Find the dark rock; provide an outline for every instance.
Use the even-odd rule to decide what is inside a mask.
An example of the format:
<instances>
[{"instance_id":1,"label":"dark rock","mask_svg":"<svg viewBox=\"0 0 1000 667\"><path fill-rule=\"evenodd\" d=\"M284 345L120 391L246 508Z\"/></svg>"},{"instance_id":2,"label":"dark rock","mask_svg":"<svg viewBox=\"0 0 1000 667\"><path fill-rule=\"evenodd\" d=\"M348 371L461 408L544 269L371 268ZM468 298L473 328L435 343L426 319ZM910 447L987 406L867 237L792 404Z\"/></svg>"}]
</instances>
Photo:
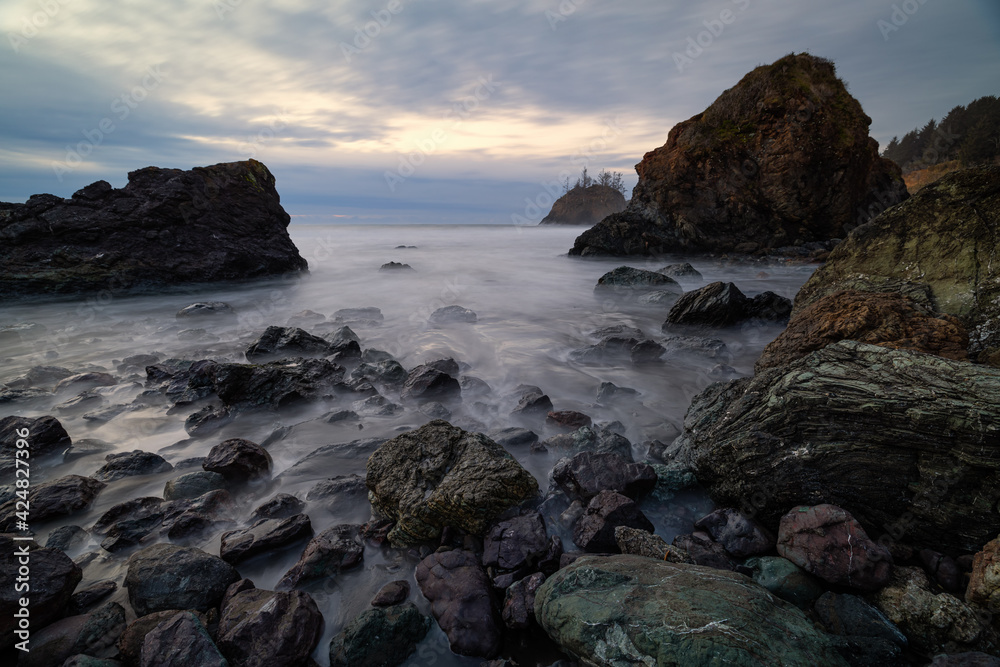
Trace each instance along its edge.
<instances>
[{"instance_id":1,"label":"dark rock","mask_svg":"<svg viewBox=\"0 0 1000 667\"><path fill-rule=\"evenodd\" d=\"M65 552L73 551L87 542L88 534L84 529L79 526L73 525L67 525L59 528L49 534L46 543L44 547L58 549Z\"/></svg>"},{"instance_id":2,"label":"dark rock","mask_svg":"<svg viewBox=\"0 0 1000 667\"><path fill-rule=\"evenodd\" d=\"M185 474L166 482L163 494L164 500L194 499L212 491L224 489L228 486L226 480L220 473L201 470Z\"/></svg>"},{"instance_id":3,"label":"dark rock","mask_svg":"<svg viewBox=\"0 0 1000 667\"><path fill-rule=\"evenodd\" d=\"M747 307L746 315L748 319L779 323L788 323L792 308L792 300L769 291L753 296Z\"/></svg>"},{"instance_id":4,"label":"dark rock","mask_svg":"<svg viewBox=\"0 0 1000 667\"><path fill-rule=\"evenodd\" d=\"M467 432L438 419L416 430L405 433L385 443L368 458L366 482L373 507L384 516L397 522L388 538L396 546L438 537L443 526L454 526L474 535L482 535L489 524L504 511L537 493L537 482L511 455L483 434Z\"/></svg>"},{"instance_id":5,"label":"dark rock","mask_svg":"<svg viewBox=\"0 0 1000 667\"><path fill-rule=\"evenodd\" d=\"M131 476L155 474L172 470L173 466L156 453L134 450L130 452L110 454L106 457L107 463L97 470L92 477L103 482L111 482Z\"/></svg>"},{"instance_id":6,"label":"dark rock","mask_svg":"<svg viewBox=\"0 0 1000 667\"><path fill-rule=\"evenodd\" d=\"M34 366L24 374L6 382L5 386L12 388L38 388L51 391L58 382L74 374L64 367L50 366ZM5 423L0 420L0 424ZM8 417L3 419L12 419Z\"/></svg>"},{"instance_id":7,"label":"dark rock","mask_svg":"<svg viewBox=\"0 0 1000 667\"><path fill-rule=\"evenodd\" d=\"M711 536L712 540L721 544L729 554L740 559L752 556L761 555L773 550L776 538L755 521L733 508L723 508L715 511L695 522L695 527L705 531Z\"/></svg>"},{"instance_id":8,"label":"dark rock","mask_svg":"<svg viewBox=\"0 0 1000 667\"><path fill-rule=\"evenodd\" d=\"M135 545L161 525L165 514L162 499L153 497L142 497L123 502L112 507L103 514L93 526L92 531L95 536L105 536L100 545L107 551L115 552Z\"/></svg>"},{"instance_id":9,"label":"dark rock","mask_svg":"<svg viewBox=\"0 0 1000 667\"><path fill-rule=\"evenodd\" d=\"M146 635L153 631L161 623L169 621L183 611L175 609L152 613L138 618L127 625L118 642L118 647L120 651L122 662L130 667L139 667L141 662L141 656L143 644ZM207 628L209 624L206 616L202 612L188 610L198 619L202 626Z\"/></svg>"},{"instance_id":10,"label":"dark rock","mask_svg":"<svg viewBox=\"0 0 1000 667\"><path fill-rule=\"evenodd\" d=\"M30 594L28 598L29 630L40 629L62 617L65 613L73 591L82 578L82 569L60 550L45 548L30 548L29 542L16 542L8 535L0 535L0 649L7 650L19 642L30 639L29 634L17 635L20 620L13 615L21 610L20 600L26 591L18 591L16 587L19 568L23 564L24 552L28 551L28 566L30 570Z\"/></svg>"},{"instance_id":11,"label":"dark rock","mask_svg":"<svg viewBox=\"0 0 1000 667\"><path fill-rule=\"evenodd\" d=\"M246 348L245 355L248 361L254 362L281 357L306 357L310 356L323 357L333 353L335 347L326 340L298 328L288 327L269 326L263 333Z\"/></svg>"},{"instance_id":12,"label":"dark rock","mask_svg":"<svg viewBox=\"0 0 1000 667\"><path fill-rule=\"evenodd\" d=\"M570 255L647 255L663 253L746 252L838 238L859 223L859 212L904 200L908 196L897 165L879 156L878 143L867 135L871 120L837 77L833 63L808 54L790 54L770 65L758 66L701 113L671 128L666 145L647 153L636 169L640 177L626 211L612 215L577 238Z\"/></svg>"},{"instance_id":13,"label":"dark rock","mask_svg":"<svg viewBox=\"0 0 1000 667\"><path fill-rule=\"evenodd\" d=\"M555 201L549 213L541 220L540 224L593 225L607 216L625 210L626 200L621 191L608 185L594 184L585 186L581 185L568 190Z\"/></svg>"},{"instance_id":14,"label":"dark rock","mask_svg":"<svg viewBox=\"0 0 1000 667\"><path fill-rule=\"evenodd\" d=\"M118 589L118 585L115 581L109 580L105 580L76 591L71 597L68 609L69 613L74 615L86 613L99 602L113 593Z\"/></svg>"},{"instance_id":15,"label":"dark rock","mask_svg":"<svg viewBox=\"0 0 1000 667\"><path fill-rule=\"evenodd\" d=\"M928 667L1000 667L1000 658L982 652L975 651L969 652L936 655Z\"/></svg>"},{"instance_id":16,"label":"dark rock","mask_svg":"<svg viewBox=\"0 0 1000 667\"><path fill-rule=\"evenodd\" d=\"M404 400L423 401L429 401L433 400L444 401L458 400L461 396L461 390L459 382L453 376L426 365L417 367L410 371L401 389L400 398Z\"/></svg>"},{"instance_id":17,"label":"dark rock","mask_svg":"<svg viewBox=\"0 0 1000 667\"><path fill-rule=\"evenodd\" d=\"M653 532L654 528L633 500L627 497L612 491L601 491L588 504L585 512L576 523L573 529L573 541L580 548L593 553L615 553L618 549L614 531L617 526L627 526Z\"/></svg>"},{"instance_id":18,"label":"dark rock","mask_svg":"<svg viewBox=\"0 0 1000 667\"><path fill-rule=\"evenodd\" d=\"M825 592L818 580L785 558L764 556L747 560L745 566L750 569L753 580L777 596L803 609L810 609L817 598Z\"/></svg>"},{"instance_id":19,"label":"dark rock","mask_svg":"<svg viewBox=\"0 0 1000 667\"><path fill-rule=\"evenodd\" d=\"M429 318L429 324L436 326L461 323L475 323L479 320L476 313L463 307L455 305L440 308L434 311Z\"/></svg>"},{"instance_id":20,"label":"dark rock","mask_svg":"<svg viewBox=\"0 0 1000 667\"><path fill-rule=\"evenodd\" d=\"M477 377L465 375L461 377L459 381L463 395L468 396L489 396L493 391L491 386L483 380Z\"/></svg>"},{"instance_id":21,"label":"dark rock","mask_svg":"<svg viewBox=\"0 0 1000 667\"><path fill-rule=\"evenodd\" d=\"M219 406L206 406L185 418L184 430L190 435L203 435L215 431L232 422L233 416L227 408Z\"/></svg>"},{"instance_id":22,"label":"dark rock","mask_svg":"<svg viewBox=\"0 0 1000 667\"><path fill-rule=\"evenodd\" d=\"M438 402L431 401L424 403L419 406L420 413L432 419L437 419L446 420L451 418L452 414L445 406Z\"/></svg>"},{"instance_id":23,"label":"dark rock","mask_svg":"<svg viewBox=\"0 0 1000 667\"><path fill-rule=\"evenodd\" d=\"M183 308L177 312L176 317L180 318L210 316L235 316L235 311L230 305L224 302L216 301L211 301L207 302L197 302Z\"/></svg>"},{"instance_id":24,"label":"dark rock","mask_svg":"<svg viewBox=\"0 0 1000 667\"><path fill-rule=\"evenodd\" d=\"M551 399L546 395L538 391L530 391L524 393L511 413L511 417L536 418L545 416L554 409Z\"/></svg>"},{"instance_id":25,"label":"dark rock","mask_svg":"<svg viewBox=\"0 0 1000 667\"><path fill-rule=\"evenodd\" d=\"M582 427L592 425L592 420L588 415L574 411L555 411L547 413L546 420L548 424L557 426L571 430L576 430Z\"/></svg>"},{"instance_id":26,"label":"dark rock","mask_svg":"<svg viewBox=\"0 0 1000 667\"><path fill-rule=\"evenodd\" d=\"M333 319L336 323L343 324L352 324L364 326L375 326L380 324L384 321L384 317L380 309L375 307L364 307L362 308L348 308L335 311L333 315Z\"/></svg>"},{"instance_id":27,"label":"dark rock","mask_svg":"<svg viewBox=\"0 0 1000 667\"><path fill-rule=\"evenodd\" d=\"M698 289L686 293L680 297L671 309L663 326L665 332L678 325L723 328L735 325L747 319L747 314L750 301L734 283L715 282Z\"/></svg>"},{"instance_id":28,"label":"dark rock","mask_svg":"<svg viewBox=\"0 0 1000 667\"><path fill-rule=\"evenodd\" d=\"M54 518L73 515L89 508L106 484L92 478L75 475L69 475L53 480L32 485L28 495L28 501L30 508L30 518L33 523L39 523ZM15 526L18 499L14 498L0 506L0 530L9 531Z\"/></svg>"},{"instance_id":29,"label":"dark rock","mask_svg":"<svg viewBox=\"0 0 1000 667\"><path fill-rule=\"evenodd\" d=\"M352 620L331 640L329 654L331 667L392 667L403 664L427 633L431 625L430 619L420 613L413 603L408 602L400 605L368 609Z\"/></svg>"},{"instance_id":30,"label":"dark rock","mask_svg":"<svg viewBox=\"0 0 1000 667\"><path fill-rule=\"evenodd\" d=\"M628 440L619 434L604 426L591 426L581 428L571 434L562 434L551 437L541 443L546 449L557 451L566 456L571 456L583 452L603 453L610 452L616 453L629 462L633 461L632 446Z\"/></svg>"},{"instance_id":31,"label":"dark rock","mask_svg":"<svg viewBox=\"0 0 1000 667\"><path fill-rule=\"evenodd\" d=\"M259 365L237 364L218 364L210 378L210 391L215 391L231 413L251 410L261 407L279 409L332 394L334 386L342 380L344 373L343 367L326 359L304 359L298 358L277 361Z\"/></svg>"},{"instance_id":32,"label":"dark rock","mask_svg":"<svg viewBox=\"0 0 1000 667\"><path fill-rule=\"evenodd\" d=\"M948 556L929 549L922 549L918 554L928 576L932 578L947 592L958 596L963 593L964 583L961 570L955 560Z\"/></svg>"},{"instance_id":33,"label":"dark rock","mask_svg":"<svg viewBox=\"0 0 1000 667\"><path fill-rule=\"evenodd\" d=\"M307 267L285 230L291 218L281 207L273 176L262 163L251 160L199 168L188 171L150 167L130 172L127 187L110 191L99 199L36 198L24 204L8 204L0 232L4 242L0 246L0 293L10 298L31 294L94 292L107 289L118 295L124 290L153 290L169 285L255 278L301 271ZM55 258L49 263L38 262L38 257Z\"/></svg>"},{"instance_id":34,"label":"dark rock","mask_svg":"<svg viewBox=\"0 0 1000 667\"><path fill-rule=\"evenodd\" d=\"M167 544L156 544L135 553L129 558L125 580L131 606L138 616L171 609L190 609L204 612L218 605L227 587L240 578L234 567L217 557L198 549Z\"/></svg>"},{"instance_id":35,"label":"dark rock","mask_svg":"<svg viewBox=\"0 0 1000 667\"><path fill-rule=\"evenodd\" d=\"M672 278L661 273L644 270L626 266L622 266L604 274L598 281L596 289L601 290L619 290L665 291L680 295L683 291L679 284Z\"/></svg>"},{"instance_id":36,"label":"dark rock","mask_svg":"<svg viewBox=\"0 0 1000 667\"><path fill-rule=\"evenodd\" d=\"M432 614L448 637L452 651L461 655L489 658L494 657L500 649L501 631L495 611L489 579L473 552L459 550L433 553L422 560L416 568L416 581L423 595L430 601Z\"/></svg>"},{"instance_id":37,"label":"dark rock","mask_svg":"<svg viewBox=\"0 0 1000 667\"><path fill-rule=\"evenodd\" d=\"M719 339L676 335L668 335L662 342L667 358L689 357L719 361L725 363L732 361L732 354L724 342Z\"/></svg>"},{"instance_id":38,"label":"dark rock","mask_svg":"<svg viewBox=\"0 0 1000 667\"><path fill-rule=\"evenodd\" d=\"M24 402L51 396L50 392L45 390L32 388L14 388L4 387L0 389L0 404Z\"/></svg>"},{"instance_id":39,"label":"dark rock","mask_svg":"<svg viewBox=\"0 0 1000 667\"><path fill-rule=\"evenodd\" d=\"M687 553L691 560L697 565L714 569L730 571L736 570L736 565L721 544L713 541L708 533L701 531L696 531L690 534L678 535L673 540L672 544Z\"/></svg>"},{"instance_id":40,"label":"dark rock","mask_svg":"<svg viewBox=\"0 0 1000 667\"><path fill-rule=\"evenodd\" d=\"M189 665L193 667L228 667L228 663L222 655L199 618L190 611L181 611L169 619L161 622L144 637L142 646L140 667L170 667L174 665Z\"/></svg>"},{"instance_id":41,"label":"dark rock","mask_svg":"<svg viewBox=\"0 0 1000 667\"><path fill-rule=\"evenodd\" d=\"M528 429L519 427L510 427L491 431L486 435L505 449L520 447L530 446L538 442L538 436L532 431Z\"/></svg>"},{"instance_id":42,"label":"dark rock","mask_svg":"<svg viewBox=\"0 0 1000 667\"><path fill-rule=\"evenodd\" d=\"M272 466L271 457L265 449L256 443L240 438L233 438L214 446L210 451L203 464L204 471L219 473L230 482L239 483L269 477Z\"/></svg>"},{"instance_id":43,"label":"dark rock","mask_svg":"<svg viewBox=\"0 0 1000 667\"><path fill-rule=\"evenodd\" d=\"M452 358L445 358L443 359L439 359L429 362L424 365L439 371L450 375L456 378L460 373L462 368L456 360Z\"/></svg>"},{"instance_id":44,"label":"dark rock","mask_svg":"<svg viewBox=\"0 0 1000 667\"><path fill-rule=\"evenodd\" d=\"M48 416L35 418L15 416L10 416L0 419L0 455L13 458L18 449L28 449L32 458L43 456L64 450L72 445L71 438L56 417ZM18 439L28 443L23 447L17 447ZM20 436L27 431L27 437Z\"/></svg>"},{"instance_id":45,"label":"dark rock","mask_svg":"<svg viewBox=\"0 0 1000 667\"><path fill-rule=\"evenodd\" d=\"M318 644L324 627L324 619L312 597L303 591L278 592L253 589L235 594L221 611L217 642L218 647L231 664L247 667L297 667L305 663Z\"/></svg>"},{"instance_id":46,"label":"dark rock","mask_svg":"<svg viewBox=\"0 0 1000 667\"><path fill-rule=\"evenodd\" d=\"M379 270L383 271L413 270L411 266L407 264L391 261L382 265Z\"/></svg>"},{"instance_id":47,"label":"dark rock","mask_svg":"<svg viewBox=\"0 0 1000 667\"><path fill-rule=\"evenodd\" d=\"M410 585L408 581L404 580L395 580L383 586L371 601L371 605L375 607L387 607L401 604L409 597L410 591Z\"/></svg>"},{"instance_id":48,"label":"dark rock","mask_svg":"<svg viewBox=\"0 0 1000 667\"><path fill-rule=\"evenodd\" d=\"M89 389L105 386L112 386L118 383L117 379L113 375L103 372L88 372L70 376L59 381L54 388L55 392L72 391L80 392Z\"/></svg>"},{"instance_id":49,"label":"dark rock","mask_svg":"<svg viewBox=\"0 0 1000 667\"><path fill-rule=\"evenodd\" d=\"M329 508L334 508L343 503L349 504L358 501L365 501L367 497L367 488L365 482L365 478L357 474L339 476L318 482L308 491L306 499L310 501L323 501Z\"/></svg>"},{"instance_id":50,"label":"dark rock","mask_svg":"<svg viewBox=\"0 0 1000 667\"><path fill-rule=\"evenodd\" d=\"M793 509L782 518L779 529L777 547L778 553L807 571L830 583L868 591L878 590L888 582L892 566L892 558L887 548L871 541L864 530L850 514L838 507L826 504L810 507L801 506Z\"/></svg>"},{"instance_id":51,"label":"dark rock","mask_svg":"<svg viewBox=\"0 0 1000 667\"><path fill-rule=\"evenodd\" d=\"M375 395L363 400L355 401L351 406L355 412L361 416L370 417L392 416L403 411L403 407L380 395Z\"/></svg>"},{"instance_id":52,"label":"dark rock","mask_svg":"<svg viewBox=\"0 0 1000 667\"><path fill-rule=\"evenodd\" d=\"M698 271L689 263L680 263L665 266L657 270L657 272L677 280L698 281L703 280L702 274Z\"/></svg>"},{"instance_id":53,"label":"dark rock","mask_svg":"<svg viewBox=\"0 0 1000 667\"><path fill-rule=\"evenodd\" d=\"M670 545L662 538L647 531L626 526L617 526L615 530L615 540L621 553L641 556L669 562L695 564L693 560L688 553L678 546Z\"/></svg>"},{"instance_id":54,"label":"dark rock","mask_svg":"<svg viewBox=\"0 0 1000 667\"><path fill-rule=\"evenodd\" d=\"M29 651L21 655L17 663L21 667L49 667L53 665L61 665L73 655L85 653L97 658L109 658L117 655L116 642L126 627L125 610L118 603L110 603L90 614L67 617L53 623L32 634Z\"/></svg>"},{"instance_id":55,"label":"dark rock","mask_svg":"<svg viewBox=\"0 0 1000 667\"><path fill-rule=\"evenodd\" d=\"M861 598L850 594L836 594L832 592L826 592L816 601L814 608L818 617L829 632L838 635L879 638L893 643L901 647L906 647L908 643L906 637L879 611Z\"/></svg>"},{"instance_id":56,"label":"dark rock","mask_svg":"<svg viewBox=\"0 0 1000 667\"><path fill-rule=\"evenodd\" d=\"M295 496L285 493L279 493L271 499L257 507L253 512L251 516L251 520L264 519L279 519L288 518L295 515L300 514L305 507L305 504Z\"/></svg>"},{"instance_id":57,"label":"dark rock","mask_svg":"<svg viewBox=\"0 0 1000 667\"><path fill-rule=\"evenodd\" d=\"M327 423L337 423L347 421L359 421L359 414L352 410L337 410L325 414L320 418Z\"/></svg>"},{"instance_id":58,"label":"dark rock","mask_svg":"<svg viewBox=\"0 0 1000 667\"><path fill-rule=\"evenodd\" d=\"M587 502L603 490L615 491L636 501L653 489L657 481L656 471L650 465L633 463L615 452L582 452L570 458L561 459L552 470L552 478L571 499L580 499Z\"/></svg>"},{"instance_id":59,"label":"dark rock","mask_svg":"<svg viewBox=\"0 0 1000 667\"><path fill-rule=\"evenodd\" d=\"M327 529L312 538L306 546L299 560L282 578L276 586L280 590L304 587L320 579L335 577L341 571L355 567L363 560L364 547L360 539L358 525L340 524Z\"/></svg>"},{"instance_id":60,"label":"dark rock","mask_svg":"<svg viewBox=\"0 0 1000 667\"><path fill-rule=\"evenodd\" d=\"M597 393L597 401L604 404L613 403L622 400L628 400L638 398L639 392L633 388L619 387L610 382L602 382Z\"/></svg>"},{"instance_id":61,"label":"dark rock","mask_svg":"<svg viewBox=\"0 0 1000 667\"><path fill-rule=\"evenodd\" d=\"M540 571L519 580L506 589L501 615L505 625L509 628L516 630L523 630L529 628L534 622L534 604L537 591L546 578Z\"/></svg>"},{"instance_id":62,"label":"dark rock","mask_svg":"<svg viewBox=\"0 0 1000 667\"><path fill-rule=\"evenodd\" d=\"M483 565L488 568L498 568L509 571L535 566L540 558L546 554L549 546L549 541L544 523L540 514L535 511L493 524L487 532L483 544Z\"/></svg>"},{"instance_id":63,"label":"dark rock","mask_svg":"<svg viewBox=\"0 0 1000 667\"><path fill-rule=\"evenodd\" d=\"M284 519L260 519L248 528L224 533L221 539L220 556L227 562L235 564L263 553L271 552L312 536L313 532L308 515L298 514Z\"/></svg>"},{"instance_id":64,"label":"dark rock","mask_svg":"<svg viewBox=\"0 0 1000 667\"><path fill-rule=\"evenodd\" d=\"M408 377L408 373L398 361L391 359L370 363L362 363L352 372L352 379L363 379L370 382L390 387L398 387L404 384Z\"/></svg>"}]
</instances>

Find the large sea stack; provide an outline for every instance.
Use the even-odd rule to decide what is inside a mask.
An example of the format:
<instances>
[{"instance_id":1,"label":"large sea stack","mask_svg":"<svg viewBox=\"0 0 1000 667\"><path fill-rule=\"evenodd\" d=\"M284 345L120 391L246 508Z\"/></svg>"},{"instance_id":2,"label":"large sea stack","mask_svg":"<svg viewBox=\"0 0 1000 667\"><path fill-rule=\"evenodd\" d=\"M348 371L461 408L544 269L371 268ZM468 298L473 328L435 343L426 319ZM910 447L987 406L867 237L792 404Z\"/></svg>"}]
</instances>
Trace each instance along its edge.
<instances>
[{"instance_id":1,"label":"large sea stack","mask_svg":"<svg viewBox=\"0 0 1000 667\"><path fill-rule=\"evenodd\" d=\"M539 224L560 224L583 225L593 224L612 214L623 211L626 207L626 201L624 196L618 189L605 185L596 184L585 187L574 187L568 191L556 201L548 215Z\"/></svg>"},{"instance_id":2,"label":"large sea stack","mask_svg":"<svg viewBox=\"0 0 1000 667\"><path fill-rule=\"evenodd\" d=\"M898 166L879 156L877 142L867 134L871 121L840 80L831 61L806 54L784 56L772 65L757 67L700 114L671 128L666 145L646 154L636 168L640 178L626 210L608 217L576 239L571 255L649 255L663 253L740 252L774 251L839 238L877 213L908 197Z\"/></svg>"},{"instance_id":3,"label":"large sea stack","mask_svg":"<svg viewBox=\"0 0 1000 667\"><path fill-rule=\"evenodd\" d=\"M33 295L83 293L107 290L114 292L151 290L180 284L256 278L303 271L308 267L287 233L290 217L281 206L273 175L263 163L251 160L183 170L149 167L129 173L127 186L117 190L104 180L93 183L65 199L50 194L34 195L24 204L0 203L0 299Z\"/></svg>"}]
</instances>

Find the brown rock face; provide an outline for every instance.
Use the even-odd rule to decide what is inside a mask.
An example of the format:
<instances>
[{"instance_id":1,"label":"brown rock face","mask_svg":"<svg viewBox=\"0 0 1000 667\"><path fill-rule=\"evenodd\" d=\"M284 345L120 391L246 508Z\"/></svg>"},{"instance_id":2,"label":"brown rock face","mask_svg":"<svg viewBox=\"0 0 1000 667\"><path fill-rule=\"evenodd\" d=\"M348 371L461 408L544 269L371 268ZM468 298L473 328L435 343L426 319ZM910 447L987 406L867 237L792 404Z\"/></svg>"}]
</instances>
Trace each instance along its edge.
<instances>
[{"instance_id":1,"label":"brown rock face","mask_svg":"<svg viewBox=\"0 0 1000 667\"><path fill-rule=\"evenodd\" d=\"M586 187L578 187L570 190L555 202L549 214L539 224L566 224L587 225L594 224L608 216L623 211L626 207L626 201L624 195L616 189L605 185L593 185Z\"/></svg>"},{"instance_id":2,"label":"brown rock face","mask_svg":"<svg viewBox=\"0 0 1000 667\"><path fill-rule=\"evenodd\" d=\"M833 63L807 54L789 55L768 66L758 67L718 98L707 110L672 128L665 145L647 154L636 168L640 178L626 210L602 221L577 239L571 255L620 255L720 251L750 252L840 238L867 218L908 197L898 166L879 156L877 142L867 135L871 120L836 75Z\"/></svg>"},{"instance_id":3,"label":"brown rock face","mask_svg":"<svg viewBox=\"0 0 1000 667\"><path fill-rule=\"evenodd\" d=\"M1000 537L987 543L980 552L976 553L973 562L973 567L965 597L967 602L977 604L993 612L1000 609Z\"/></svg>"},{"instance_id":4,"label":"brown rock face","mask_svg":"<svg viewBox=\"0 0 1000 667\"><path fill-rule=\"evenodd\" d=\"M757 372L801 358L814 351L841 340L852 340L895 349L904 349L933 354L955 360L968 360L969 333L956 317L945 314L936 314L903 294L890 292L868 293L851 290L845 290L827 296L797 312L790 322L787 329L766 347L755 367Z\"/></svg>"}]
</instances>

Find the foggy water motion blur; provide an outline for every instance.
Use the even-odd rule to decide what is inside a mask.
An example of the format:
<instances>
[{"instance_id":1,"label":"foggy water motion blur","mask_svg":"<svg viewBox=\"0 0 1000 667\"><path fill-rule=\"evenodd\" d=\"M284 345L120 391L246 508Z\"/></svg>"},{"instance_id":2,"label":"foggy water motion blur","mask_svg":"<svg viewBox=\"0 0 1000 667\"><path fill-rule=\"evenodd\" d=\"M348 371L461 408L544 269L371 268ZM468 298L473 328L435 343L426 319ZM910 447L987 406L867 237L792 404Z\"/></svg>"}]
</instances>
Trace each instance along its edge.
<instances>
[{"instance_id":1,"label":"foggy water motion blur","mask_svg":"<svg viewBox=\"0 0 1000 667\"><path fill-rule=\"evenodd\" d=\"M378 441L362 441L323 458L323 464L288 469L318 447L393 436L432 419L410 404L396 414L327 423L320 415L352 406L315 402L283 412L262 411L243 416L219 430L192 438L184 430L184 419L202 406L132 405L147 378L142 367L118 368L127 356L152 353L160 359L209 359L246 363L242 350L269 325L286 326L292 317L308 309L326 318L304 316L297 325L319 336L342 327L332 319L340 308L380 308L385 320L351 323L363 347L391 353L407 370L434 359L455 358L463 375L479 378L490 386L490 393L464 396L461 406L451 406L451 421L460 427L490 430L513 426L508 398L519 384L538 385L558 410L579 410L599 422L619 421L638 461L645 459L648 441L670 442L678 433L692 397L714 381L728 377L718 367L722 362L747 376L763 348L781 328L753 326L706 334L724 341L728 356L673 355L643 366L624 362L585 365L570 358L573 351L598 342L589 332L619 323L638 329L657 342L671 302L652 305L593 290L600 276L621 264L653 270L674 262L690 261L705 279L682 284L687 291L717 280L734 281L749 297L769 289L791 299L814 266L779 263L730 264L710 260L580 259L565 256L580 228L487 226L373 226L293 225L290 234L311 267L307 277L234 286L201 286L196 290L151 296L101 295L62 302L17 304L0 307L0 325L31 322L40 325L27 341L4 346L0 385L38 365L63 366L75 373L103 369L118 376L119 384L98 389L85 406L63 405L76 391L6 406L5 414L56 415L73 438L76 456L32 463L32 483L68 474L92 475L110 452L138 450L158 452L173 464L204 455L219 441L236 436L266 444L274 462L274 481L248 497L238 496L237 524L245 521L254 507L281 491L304 499L318 480L365 471L365 461ZM314 656L324 666L330 637L366 606L374 593L390 579L411 578L418 553L367 547L363 566L311 591L326 619L327 629ZM164 482L190 469L112 481L87 513L38 527L38 543L62 524L89 526L112 505L141 496L162 496ZM647 500L643 507L667 542L712 508L704 494L690 490L666 506ZM367 521L368 499L360 492L331 504L311 500L306 507L316 533L336 523ZM302 551L299 546L241 563L237 569L261 588L271 589ZM101 554L85 566L83 585L105 578L122 579L128 552L107 553L92 540L83 550ZM474 665L480 661L452 655L438 626L407 664ZM557 453L536 453L526 447L510 451L536 477L544 493ZM227 301L237 317L176 318L178 310L196 301ZM478 321L431 326L427 320L436 309L456 304L476 312ZM596 396L602 381L637 390L636 397L601 406ZM106 421L82 417L102 408L129 404L129 408ZM221 531L194 545L218 554ZM542 439L558 432L540 422L532 426ZM387 262L407 263L412 269L378 270Z\"/></svg>"}]
</instances>

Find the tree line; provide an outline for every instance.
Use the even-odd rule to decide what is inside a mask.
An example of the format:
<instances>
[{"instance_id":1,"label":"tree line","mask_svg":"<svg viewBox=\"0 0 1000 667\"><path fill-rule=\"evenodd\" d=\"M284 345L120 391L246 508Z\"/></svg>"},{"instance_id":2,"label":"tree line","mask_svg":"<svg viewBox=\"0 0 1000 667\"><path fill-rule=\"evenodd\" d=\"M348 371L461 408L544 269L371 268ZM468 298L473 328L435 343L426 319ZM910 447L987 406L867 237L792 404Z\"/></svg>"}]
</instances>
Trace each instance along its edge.
<instances>
[{"instance_id":1,"label":"tree line","mask_svg":"<svg viewBox=\"0 0 1000 667\"><path fill-rule=\"evenodd\" d=\"M574 185L570 186L570 180L568 176L564 182L564 194L577 189L581 188L585 189L595 185L599 185L614 188L624 195L628 194L623 181L623 175L619 172L610 172L603 168L596 179L589 176L587 167L583 167L581 175L576 181Z\"/></svg>"},{"instance_id":2,"label":"tree line","mask_svg":"<svg viewBox=\"0 0 1000 667\"><path fill-rule=\"evenodd\" d=\"M881 155L899 164L905 174L942 162L957 160L965 167L998 161L1000 157L1000 100L995 96L984 96L964 106L956 106L938 123L933 119L921 128L915 128L900 139L895 136L889 143Z\"/></svg>"}]
</instances>

